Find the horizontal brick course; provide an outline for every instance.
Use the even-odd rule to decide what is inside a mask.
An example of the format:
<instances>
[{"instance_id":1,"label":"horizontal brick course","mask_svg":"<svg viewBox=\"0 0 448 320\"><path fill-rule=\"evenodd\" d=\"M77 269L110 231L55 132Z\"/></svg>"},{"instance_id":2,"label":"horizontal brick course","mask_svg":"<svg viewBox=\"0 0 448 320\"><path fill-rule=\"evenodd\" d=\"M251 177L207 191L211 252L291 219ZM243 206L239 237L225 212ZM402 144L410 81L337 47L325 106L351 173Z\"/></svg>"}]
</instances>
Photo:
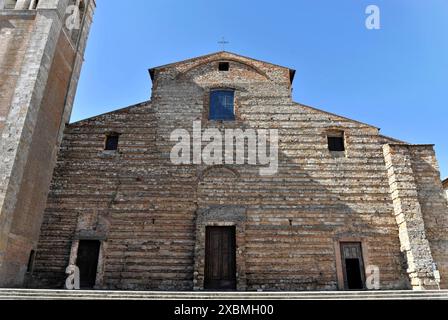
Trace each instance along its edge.
<instances>
[{"instance_id":1,"label":"horizontal brick course","mask_svg":"<svg viewBox=\"0 0 448 320\"><path fill-rule=\"evenodd\" d=\"M290 69L223 52L151 70L154 83L151 101L69 125L65 131L47 204L34 272L35 286L59 288L64 284L65 270L71 258L72 242L86 234L104 237L97 287L103 289L170 290L203 290L204 234L206 225L235 223L237 227L237 254L238 290L334 290L339 288L335 243L342 239L361 239L368 250L365 254L365 264L380 266L382 289L410 289L411 285L397 225L410 218L399 210L420 206L426 225L415 226L428 232L428 240L443 277L447 276L445 257L447 247L442 231L430 222L446 214L442 206L433 214L424 195L432 193L441 186L434 167L424 168L424 161L436 162L428 147L411 147L403 162L388 161L382 146L398 141L379 135L378 128L292 102ZM168 158L173 144L169 139L171 131L178 128L192 130L193 121L202 121L203 128L231 128L278 129L280 134L279 172L274 176L260 177L258 166L242 165L208 168L203 165L173 165ZM204 118L208 90L217 87L236 87L237 122L233 123L214 123ZM327 132L338 128L345 131L347 148L345 157L339 158L329 153L326 137ZM111 132L120 133L119 151L115 153L103 151L105 135ZM230 61L230 71L224 75L216 70L219 60ZM435 194L433 203L442 205L440 194Z\"/></svg>"}]
</instances>

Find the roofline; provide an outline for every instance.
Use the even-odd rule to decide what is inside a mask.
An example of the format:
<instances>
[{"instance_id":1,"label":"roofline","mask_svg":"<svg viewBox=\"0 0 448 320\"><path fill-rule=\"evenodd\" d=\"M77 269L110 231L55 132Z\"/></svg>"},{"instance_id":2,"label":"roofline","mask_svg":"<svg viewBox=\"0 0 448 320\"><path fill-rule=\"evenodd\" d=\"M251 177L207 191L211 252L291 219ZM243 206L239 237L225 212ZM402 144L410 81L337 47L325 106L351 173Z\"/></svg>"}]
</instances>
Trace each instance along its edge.
<instances>
[{"instance_id":1,"label":"roofline","mask_svg":"<svg viewBox=\"0 0 448 320\"><path fill-rule=\"evenodd\" d=\"M212 53L187 59L159 66L148 69L150 76L152 81L154 81L155 70L172 66L182 63L186 63L194 60L201 59L213 56L219 54L223 53L227 53L233 55L246 59L251 60L262 63L271 65L280 68L284 69L288 69L290 72L290 78L291 84L293 83L296 72L296 70L294 69L269 62L245 56L231 52L227 51L218 51L213 53Z\"/></svg>"},{"instance_id":2,"label":"roofline","mask_svg":"<svg viewBox=\"0 0 448 320\"><path fill-rule=\"evenodd\" d=\"M380 134L380 137L388 139L395 142L395 143L402 144L409 144L409 143L392 137L386 135Z\"/></svg>"},{"instance_id":3,"label":"roofline","mask_svg":"<svg viewBox=\"0 0 448 320\"><path fill-rule=\"evenodd\" d=\"M394 146L404 146L421 147L433 147L436 145L434 144L419 144L403 143L390 143L387 145Z\"/></svg>"},{"instance_id":4,"label":"roofline","mask_svg":"<svg viewBox=\"0 0 448 320\"><path fill-rule=\"evenodd\" d=\"M307 105L293 101L293 104L304 107L323 113L333 116L337 117L353 122L366 126L379 130L381 129L377 127L363 122L362 122L346 117L336 114L320 109ZM96 115L91 117L79 120L75 122L68 124L73 125L81 122L91 120L98 117L122 111L147 104L151 104L151 100L147 100L142 102L125 107L114 110L101 114ZM380 136L396 141L399 144L408 144L408 143L400 140L383 135Z\"/></svg>"},{"instance_id":5,"label":"roofline","mask_svg":"<svg viewBox=\"0 0 448 320\"><path fill-rule=\"evenodd\" d=\"M73 126L79 124L83 122L89 121L99 117L109 115L114 113L121 112L137 107L151 104L152 100L148 100L135 104L122 108L114 110L101 114L100 114L87 118L68 124L67 127ZM376 129L380 132L380 128L372 125L349 118L320 109L307 105L293 101L293 104L303 107L311 109L315 111L330 115L336 117L340 118L366 126ZM425 147L434 147L434 144L413 144L394 138L384 135L380 134L379 136L394 141L388 145L395 146L401 146L406 145L404 146ZM441 182L448 185L448 178L447 178Z\"/></svg>"},{"instance_id":6,"label":"roofline","mask_svg":"<svg viewBox=\"0 0 448 320\"><path fill-rule=\"evenodd\" d=\"M347 117L336 114L320 109L307 105L293 101L294 104L304 107L309 108L315 111L320 112L333 116L337 117L353 122L366 126L376 129L379 131L381 130L380 128L369 124L352 119Z\"/></svg>"},{"instance_id":7,"label":"roofline","mask_svg":"<svg viewBox=\"0 0 448 320\"><path fill-rule=\"evenodd\" d=\"M151 68L148 70L152 70L159 69L169 67L174 65L182 63L186 63L194 60L209 57L218 54L228 52L226 53L230 53L231 52L223 51L220 51L216 52L199 56L190 58L183 60L162 65Z\"/></svg>"},{"instance_id":8,"label":"roofline","mask_svg":"<svg viewBox=\"0 0 448 320\"><path fill-rule=\"evenodd\" d=\"M318 112L321 112L326 114L344 119L353 122L366 126L376 129L379 131L381 130L380 128L366 123L362 122L346 117L336 114L323 110L303 104L295 102L292 102L295 104L304 107L309 108ZM435 147L435 144L413 144L394 138L384 135L380 134L381 137L393 140L394 141L393 143L389 143L389 145L402 145L418 147Z\"/></svg>"},{"instance_id":9,"label":"roofline","mask_svg":"<svg viewBox=\"0 0 448 320\"><path fill-rule=\"evenodd\" d=\"M114 110L104 113L100 114L87 118L76 121L68 124L68 126L70 126L78 124L82 122L88 121L103 116L115 113L120 112L137 107L149 104L151 103L151 100L147 100L142 102L125 107Z\"/></svg>"}]
</instances>

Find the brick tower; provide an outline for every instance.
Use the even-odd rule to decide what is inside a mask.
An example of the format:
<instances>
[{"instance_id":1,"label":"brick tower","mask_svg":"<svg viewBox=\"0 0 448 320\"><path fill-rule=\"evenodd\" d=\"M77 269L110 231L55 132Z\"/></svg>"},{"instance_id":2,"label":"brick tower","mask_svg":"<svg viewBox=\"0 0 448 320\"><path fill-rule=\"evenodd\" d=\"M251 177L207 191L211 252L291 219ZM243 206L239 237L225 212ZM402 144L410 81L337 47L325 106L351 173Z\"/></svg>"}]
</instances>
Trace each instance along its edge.
<instances>
[{"instance_id":1,"label":"brick tower","mask_svg":"<svg viewBox=\"0 0 448 320\"><path fill-rule=\"evenodd\" d=\"M63 130L70 116L93 14L96 6L95 0L0 0L0 287L21 287L25 283L27 270L33 262L48 191Z\"/></svg>"}]
</instances>

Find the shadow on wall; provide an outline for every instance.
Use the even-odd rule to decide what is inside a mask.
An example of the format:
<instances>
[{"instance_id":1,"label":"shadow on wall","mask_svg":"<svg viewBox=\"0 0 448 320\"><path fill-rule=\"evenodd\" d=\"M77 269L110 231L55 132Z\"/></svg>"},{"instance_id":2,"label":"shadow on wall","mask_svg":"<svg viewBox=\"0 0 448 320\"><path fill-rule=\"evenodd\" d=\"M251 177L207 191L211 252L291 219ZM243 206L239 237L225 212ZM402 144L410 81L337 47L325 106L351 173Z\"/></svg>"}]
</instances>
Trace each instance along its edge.
<instances>
[{"instance_id":1,"label":"shadow on wall","mask_svg":"<svg viewBox=\"0 0 448 320\"><path fill-rule=\"evenodd\" d=\"M245 218L238 222L241 232L237 236L237 264L239 288L246 290L285 291L316 290L336 290L340 284L337 256L337 242L342 241L361 241L368 250L364 254L365 265L374 264L380 267L382 289L408 289L409 285L391 200L380 138L371 134L361 126L345 121L337 121L341 127L349 125L351 149L347 150L348 157L332 157L327 148L325 131L336 124L328 116L280 99L283 103L280 113L263 109L253 112L254 104L245 96L239 97L239 113L242 120L236 124L204 122L203 129L213 127L222 129L241 125L245 128L261 129L265 126L279 128L280 134L279 172L271 177L259 176L259 167L246 165L207 167L203 165L173 165L168 156L173 143L169 141L170 127L191 130L192 122L203 119L203 111L200 103L206 93L201 85L188 89L196 95L181 102L194 107L181 120L165 118L158 113L163 102L154 98L151 106L141 106L72 125L68 129L55 173L46 213L35 269L36 287L62 288L73 242L76 237L78 220L81 213L106 215L108 220L107 247L103 259L104 268L98 288L129 290L193 290L195 281L203 281L204 251L195 231L207 227L198 223L197 214L215 208L244 208ZM117 154L108 157L101 150L104 131L119 132L123 146ZM57 237L58 257L52 258L51 250ZM223 215L214 218L213 223L230 223ZM367 149L364 134L368 134L371 143ZM274 116L286 116L285 120L274 120ZM92 221L90 228L95 231L96 225ZM142 125L146 117L152 118Z\"/></svg>"}]
</instances>

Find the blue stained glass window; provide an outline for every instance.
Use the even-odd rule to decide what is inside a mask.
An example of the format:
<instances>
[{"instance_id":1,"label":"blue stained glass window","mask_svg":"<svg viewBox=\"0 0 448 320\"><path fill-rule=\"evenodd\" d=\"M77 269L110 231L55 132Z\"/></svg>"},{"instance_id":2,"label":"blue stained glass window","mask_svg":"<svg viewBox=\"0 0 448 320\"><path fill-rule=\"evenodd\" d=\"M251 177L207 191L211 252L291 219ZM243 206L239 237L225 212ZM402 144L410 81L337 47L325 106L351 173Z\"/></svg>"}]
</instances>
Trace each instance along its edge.
<instances>
[{"instance_id":1,"label":"blue stained glass window","mask_svg":"<svg viewBox=\"0 0 448 320\"><path fill-rule=\"evenodd\" d=\"M210 113L209 119L219 121L231 121L235 120L234 103L234 91L230 90L212 90L210 96L210 110L209 115Z\"/></svg>"}]
</instances>

